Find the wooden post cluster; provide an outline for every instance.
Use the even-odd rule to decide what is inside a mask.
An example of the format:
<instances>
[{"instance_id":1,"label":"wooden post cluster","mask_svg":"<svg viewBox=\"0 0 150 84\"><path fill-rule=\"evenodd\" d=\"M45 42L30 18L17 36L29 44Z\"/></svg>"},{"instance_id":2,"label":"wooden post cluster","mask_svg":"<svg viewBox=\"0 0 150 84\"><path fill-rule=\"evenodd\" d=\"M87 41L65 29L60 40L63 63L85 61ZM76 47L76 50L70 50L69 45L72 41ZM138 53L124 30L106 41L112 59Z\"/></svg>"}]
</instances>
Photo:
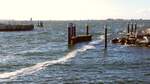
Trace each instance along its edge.
<instances>
[{"instance_id":1,"label":"wooden post cluster","mask_svg":"<svg viewBox=\"0 0 150 84\"><path fill-rule=\"evenodd\" d=\"M84 35L76 36L76 25L72 23L69 23L68 26L68 45L73 45L80 42L91 41L92 39L92 35L89 35L89 27L90 26L86 25L86 35Z\"/></svg>"},{"instance_id":2,"label":"wooden post cluster","mask_svg":"<svg viewBox=\"0 0 150 84\"><path fill-rule=\"evenodd\" d=\"M76 37L76 28L75 24L71 23L69 23L68 26L68 44L71 44L71 39L72 37Z\"/></svg>"},{"instance_id":3,"label":"wooden post cluster","mask_svg":"<svg viewBox=\"0 0 150 84\"><path fill-rule=\"evenodd\" d=\"M128 24L127 29L127 33L129 34L130 33L132 35L136 33L137 29L137 24L135 23L136 24L131 23L133 24Z\"/></svg>"}]
</instances>

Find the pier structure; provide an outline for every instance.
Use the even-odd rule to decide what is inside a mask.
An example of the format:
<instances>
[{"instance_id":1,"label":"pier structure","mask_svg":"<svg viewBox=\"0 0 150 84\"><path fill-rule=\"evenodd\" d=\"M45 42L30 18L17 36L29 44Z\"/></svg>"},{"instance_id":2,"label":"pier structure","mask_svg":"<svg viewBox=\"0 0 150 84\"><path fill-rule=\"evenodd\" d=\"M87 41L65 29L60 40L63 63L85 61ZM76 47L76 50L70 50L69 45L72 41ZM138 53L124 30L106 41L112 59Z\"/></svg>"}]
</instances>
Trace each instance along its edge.
<instances>
[{"instance_id":1,"label":"pier structure","mask_svg":"<svg viewBox=\"0 0 150 84\"><path fill-rule=\"evenodd\" d=\"M86 25L86 35L78 35L77 37L76 32L76 25L72 23L69 23L68 26L68 45L74 45L81 42L91 41L92 39L92 35L89 34L89 27L90 26Z\"/></svg>"},{"instance_id":2,"label":"pier structure","mask_svg":"<svg viewBox=\"0 0 150 84\"><path fill-rule=\"evenodd\" d=\"M130 23L132 24L128 24L127 29L126 35L124 37L120 38L114 38L112 41L112 43L119 43L123 45L128 44L135 44L136 43L137 35L137 24L135 23L136 24Z\"/></svg>"},{"instance_id":3,"label":"pier structure","mask_svg":"<svg viewBox=\"0 0 150 84\"><path fill-rule=\"evenodd\" d=\"M11 25L1 24L0 27L0 32L4 32L17 31L30 31L34 29L34 25Z\"/></svg>"},{"instance_id":4,"label":"pier structure","mask_svg":"<svg viewBox=\"0 0 150 84\"><path fill-rule=\"evenodd\" d=\"M137 24L130 24L132 25L128 24L127 30L127 34L124 36L120 38L114 38L112 41L112 43L118 43L116 44L127 45L125 44L130 45L132 45L144 47L150 47L150 28L146 28L145 30L145 28L141 30L138 30L137 32Z\"/></svg>"}]
</instances>

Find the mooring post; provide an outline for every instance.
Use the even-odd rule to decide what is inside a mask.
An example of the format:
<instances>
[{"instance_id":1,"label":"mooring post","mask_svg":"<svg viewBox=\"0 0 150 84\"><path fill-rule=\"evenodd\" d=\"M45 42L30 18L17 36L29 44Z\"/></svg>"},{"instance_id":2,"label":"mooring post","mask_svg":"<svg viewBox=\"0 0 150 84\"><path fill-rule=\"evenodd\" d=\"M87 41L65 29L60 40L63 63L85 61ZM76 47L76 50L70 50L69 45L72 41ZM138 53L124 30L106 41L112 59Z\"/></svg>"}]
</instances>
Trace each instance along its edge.
<instances>
[{"instance_id":1,"label":"mooring post","mask_svg":"<svg viewBox=\"0 0 150 84\"><path fill-rule=\"evenodd\" d=\"M86 24L86 35L89 35L89 26L90 25Z\"/></svg>"},{"instance_id":2,"label":"mooring post","mask_svg":"<svg viewBox=\"0 0 150 84\"><path fill-rule=\"evenodd\" d=\"M130 24L128 24L127 28L127 32L129 35L130 31Z\"/></svg>"},{"instance_id":3,"label":"mooring post","mask_svg":"<svg viewBox=\"0 0 150 84\"><path fill-rule=\"evenodd\" d=\"M107 49L107 24L105 27L105 49Z\"/></svg>"},{"instance_id":4,"label":"mooring post","mask_svg":"<svg viewBox=\"0 0 150 84\"><path fill-rule=\"evenodd\" d=\"M68 44L71 44L71 28L69 24L68 27Z\"/></svg>"},{"instance_id":5,"label":"mooring post","mask_svg":"<svg viewBox=\"0 0 150 84\"><path fill-rule=\"evenodd\" d=\"M74 23L72 28L73 32L73 36L76 37L76 25Z\"/></svg>"},{"instance_id":6,"label":"mooring post","mask_svg":"<svg viewBox=\"0 0 150 84\"><path fill-rule=\"evenodd\" d=\"M71 34L70 36L72 39L73 35L73 31L74 33L73 26L75 24L71 23L69 24L71 25L69 25L71 29L70 30L70 34Z\"/></svg>"},{"instance_id":7,"label":"mooring post","mask_svg":"<svg viewBox=\"0 0 150 84\"><path fill-rule=\"evenodd\" d=\"M134 24L132 22L131 27L131 35L133 35L134 31Z\"/></svg>"},{"instance_id":8,"label":"mooring post","mask_svg":"<svg viewBox=\"0 0 150 84\"><path fill-rule=\"evenodd\" d=\"M136 36L137 32L136 34L137 30L137 24L135 23L134 35L136 38Z\"/></svg>"},{"instance_id":9,"label":"mooring post","mask_svg":"<svg viewBox=\"0 0 150 84\"><path fill-rule=\"evenodd\" d=\"M127 31L127 36L129 39L130 33L130 24L128 22Z\"/></svg>"},{"instance_id":10,"label":"mooring post","mask_svg":"<svg viewBox=\"0 0 150 84\"><path fill-rule=\"evenodd\" d=\"M71 44L71 39L73 35L73 23L69 23L68 26L68 44Z\"/></svg>"},{"instance_id":11,"label":"mooring post","mask_svg":"<svg viewBox=\"0 0 150 84\"><path fill-rule=\"evenodd\" d=\"M74 24L72 24L71 29L71 37L75 36L74 35L74 26L73 28Z\"/></svg>"},{"instance_id":12,"label":"mooring post","mask_svg":"<svg viewBox=\"0 0 150 84\"><path fill-rule=\"evenodd\" d=\"M135 22L135 28L134 32L136 33L137 28L137 24Z\"/></svg>"}]
</instances>

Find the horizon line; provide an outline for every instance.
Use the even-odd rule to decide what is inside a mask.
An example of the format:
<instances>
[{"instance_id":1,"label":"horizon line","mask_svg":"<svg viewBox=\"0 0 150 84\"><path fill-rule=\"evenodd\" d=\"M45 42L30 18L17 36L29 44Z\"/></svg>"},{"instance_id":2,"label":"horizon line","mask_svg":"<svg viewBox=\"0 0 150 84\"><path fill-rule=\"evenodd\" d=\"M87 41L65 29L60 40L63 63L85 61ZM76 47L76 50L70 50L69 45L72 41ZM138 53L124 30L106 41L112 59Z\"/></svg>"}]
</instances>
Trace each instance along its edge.
<instances>
[{"instance_id":1,"label":"horizon line","mask_svg":"<svg viewBox=\"0 0 150 84\"><path fill-rule=\"evenodd\" d=\"M146 18L148 19L144 18L130 18L132 19L126 18L114 18L100 19L33 19L31 20L31 18L29 19L0 19L0 21L88 21L97 20L150 20L150 19Z\"/></svg>"}]
</instances>

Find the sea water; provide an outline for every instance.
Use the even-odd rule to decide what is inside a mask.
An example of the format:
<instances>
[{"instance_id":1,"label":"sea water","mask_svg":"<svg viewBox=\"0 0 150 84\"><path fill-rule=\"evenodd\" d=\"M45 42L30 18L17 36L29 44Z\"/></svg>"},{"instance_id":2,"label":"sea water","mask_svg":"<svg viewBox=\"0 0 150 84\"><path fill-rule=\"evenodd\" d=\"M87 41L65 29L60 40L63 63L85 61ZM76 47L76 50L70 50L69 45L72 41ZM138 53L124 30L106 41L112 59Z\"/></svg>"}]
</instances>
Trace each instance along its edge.
<instances>
[{"instance_id":1,"label":"sea water","mask_svg":"<svg viewBox=\"0 0 150 84\"><path fill-rule=\"evenodd\" d=\"M46 21L42 23L44 23L44 27L41 28L36 26L36 22L34 31L16 32L0 32L0 84L8 84L6 83L15 84L73 84L90 84L88 83L99 84L103 83L106 84L150 84L150 48L135 47L131 46L111 44L110 40L117 36L121 36L126 30L127 25L128 21ZM67 44L67 24L71 22L75 23L77 27L77 35L85 34L85 24L89 24L90 35L91 33L94 39L90 42L86 42L80 43L70 48ZM108 47L106 51L104 48L104 25L108 24ZM144 24L148 24L147 22Z\"/></svg>"}]
</instances>

